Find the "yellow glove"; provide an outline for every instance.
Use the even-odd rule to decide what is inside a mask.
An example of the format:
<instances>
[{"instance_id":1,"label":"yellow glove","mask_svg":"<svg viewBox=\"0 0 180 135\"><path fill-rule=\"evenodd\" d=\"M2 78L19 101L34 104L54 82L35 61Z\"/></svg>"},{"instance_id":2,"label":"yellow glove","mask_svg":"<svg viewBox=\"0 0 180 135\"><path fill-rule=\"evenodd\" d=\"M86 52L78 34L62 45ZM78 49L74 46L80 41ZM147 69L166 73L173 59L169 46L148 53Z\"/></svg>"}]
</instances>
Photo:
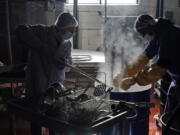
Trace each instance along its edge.
<instances>
[{"instance_id":1,"label":"yellow glove","mask_svg":"<svg viewBox=\"0 0 180 135\"><path fill-rule=\"evenodd\" d=\"M136 83L135 79L132 77L128 77L130 78L125 78L121 81L119 87L120 85L120 88L124 89L122 90L127 90L133 85Z\"/></svg>"},{"instance_id":2,"label":"yellow glove","mask_svg":"<svg viewBox=\"0 0 180 135\"><path fill-rule=\"evenodd\" d=\"M112 82L115 87L119 87L120 83L122 79L122 75L121 74L117 74L113 79L113 82Z\"/></svg>"},{"instance_id":3,"label":"yellow glove","mask_svg":"<svg viewBox=\"0 0 180 135\"><path fill-rule=\"evenodd\" d=\"M131 77L138 73L141 69L143 69L145 65L149 62L149 60L147 56L143 54L141 54L134 63L127 65L125 69L121 71L122 72L118 74L113 80L113 84L115 87L119 87L122 79L124 78Z\"/></svg>"},{"instance_id":4,"label":"yellow glove","mask_svg":"<svg viewBox=\"0 0 180 135\"><path fill-rule=\"evenodd\" d=\"M142 86L148 85L153 83L157 81L166 73L166 69L165 69L161 67L156 64L152 64L150 67L140 71L134 78L137 83Z\"/></svg>"},{"instance_id":5,"label":"yellow glove","mask_svg":"<svg viewBox=\"0 0 180 135\"><path fill-rule=\"evenodd\" d=\"M132 63L127 65L123 71L121 71L121 74L122 78L131 77L136 74L141 70L143 69L146 64L148 64L149 60L149 59L146 55L142 54L140 55L139 55L136 61Z\"/></svg>"}]
</instances>

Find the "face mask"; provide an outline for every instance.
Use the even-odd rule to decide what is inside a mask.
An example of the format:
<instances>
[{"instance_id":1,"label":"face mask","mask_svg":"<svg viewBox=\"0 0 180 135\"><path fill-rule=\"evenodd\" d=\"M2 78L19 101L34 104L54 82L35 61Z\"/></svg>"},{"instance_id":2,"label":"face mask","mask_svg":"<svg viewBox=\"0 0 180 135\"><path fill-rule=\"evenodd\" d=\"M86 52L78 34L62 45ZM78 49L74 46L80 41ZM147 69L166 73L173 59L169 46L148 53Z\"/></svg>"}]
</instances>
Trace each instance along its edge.
<instances>
[{"instance_id":1,"label":"face mask","mask_svg":"<svg viewBox=\"0 0 180 135\"><path fill-rule=\"evenodd\" d=\"M63 36L64 40L68 40L73 37L73 33L69 32L66 32Z\"/></svg>"},{"instance_id":2,"label":"face mask","mask_svg":"<svg viewBox=\"0 0 180 135\"><path fill-rule=\"evenodd\" d=\"M146 34L144 38L145 40L149 41L153 40L154 36L152 35Z\"/></svg>"}]
</instances>

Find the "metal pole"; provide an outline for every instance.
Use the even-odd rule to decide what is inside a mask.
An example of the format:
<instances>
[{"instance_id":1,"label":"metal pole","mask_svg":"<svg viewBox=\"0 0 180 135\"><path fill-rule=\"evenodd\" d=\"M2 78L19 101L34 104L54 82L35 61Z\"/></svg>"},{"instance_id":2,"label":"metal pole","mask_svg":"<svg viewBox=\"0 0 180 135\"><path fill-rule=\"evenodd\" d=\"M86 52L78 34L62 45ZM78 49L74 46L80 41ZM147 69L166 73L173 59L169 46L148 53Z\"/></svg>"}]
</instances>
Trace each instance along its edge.
<instances>
[{"instance_id":1,"label":"metal pole","mask_svg":"<svg viewBox=\"0 0 180 135\"><path fill-rule=\"evenodd\" d=\"M160 17L163 17L164 13L164 0L160 0Z\"/></svg>"},{"instance_id":2,"label":"metal pole","mask_svg":"<svg viewBox=\"0 0 180 135\"><path fill-rule=\"evenodd\" d=\"M10 27L9 16L9 0L6 0L6 17L7 29L8 43L8 48L9 60L9 64L12 64L12 52L11 39Z\"/></svg>"},{"instance_id":3,"label":"metal pole","mask_svg":"<svg viewBox=\"0 0 180 135\"><path fill-rule=\"evenodd\" d=\"M83 75L84 76L85 76L90 79L94 81L98 81L96 82L100 83L104 85L107 85L103 82L102 82L99 80L90 75L82 70L78 68L77 68L74 66L70 64L66 63L66 66L70 67L71 69Z\"/></svg>"},{"instance_id":4,"label":"metal pole","mask_svg":"<svg viewBox=\"0 0 180 135\"><path fill-rule=\"evenodd\" d=\"M107 16L107 0L105 0L105 22L106 24Z\"/></svg>"},{"instance_id":5,"label":"metal pole","mask_svg":"<svg viewBox=\"0 0 180 135\"><path fill-rule=\"evenodd\" d=\"M154 17L158 18L159 16L159 10L160 0L157 0L156 9L156 16Z\"/></svg>"},{"instance_id":6,"label":"metal pole","mask_svg":"<svg viewBox=\"0 0 180 135\"><path fill-rule=\"evenodd\" d=\"M10 29L9 16L9 2L10 1L6 0L6 22L7 26L6 24L7 28L7 32L8 44L8 48L9 60L9 64L12 64L12 54L11 41Z\"/></svg>"},{"instance_id":7,"label":"metal pole","mask_svg":"<svg viewBox=\"0 0 180 135\"><path fill-rule=\"evenodd\" d=\"M156 14L156 18L161 17L163 17L164 13L164 0L157 0Z\"/></svg>"},{"instance_id":8,"label":"metal pole","mask_svg":"<svg viewBox=\"0 0 180 135\"><path fill-rule=\"evenodd\" d=\"M79 30L77 26L75 34L73 38L73 48L75 49L79 49ZM78 20L77 21L79 20L78 13L78 0L74 0L73 13L74 17Z\"/></svg>"}]
</instances>

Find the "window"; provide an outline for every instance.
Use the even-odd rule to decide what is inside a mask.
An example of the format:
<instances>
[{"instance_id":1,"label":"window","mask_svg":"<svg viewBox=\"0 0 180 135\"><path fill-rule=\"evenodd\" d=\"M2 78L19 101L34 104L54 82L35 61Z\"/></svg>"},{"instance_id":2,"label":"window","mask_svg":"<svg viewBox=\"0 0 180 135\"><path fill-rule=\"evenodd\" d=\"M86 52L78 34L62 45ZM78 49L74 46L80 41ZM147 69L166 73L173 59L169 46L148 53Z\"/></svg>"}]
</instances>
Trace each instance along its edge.
<instances>
[{"instance_id":1,"label":"window","mask_svg":"<svg viewBox=\"0 0 180 135\"><path fill-rule=\"evenodd\" d=\"M100 2L100 0L78 0L78 3L81 4L99 4ZM67 3L72 4L74 0L68 0L69 2Z\"/></svg>"},{"instance_id":2,"label":"window","mask_svg":"<svg viewBox=\"0 0 180 135\"><path fill-rule=\"evenodd\" d=\"M116 4L120 5L123 4L121 5L126 4L138 4L138 0L107 0L107 4L112 4L116 5ZM105 0L78 0L78 3L81 4L104 4L105 2ZM74 4L73 3L74 0L68 0L69 5L70 4Z\"/></svg>"},{"instance_id":3,"label":"window","mask_svg":"<svg viewBox=\"0 0 180 135\"><path fill-rule=\"evenodd\" d=\"M138 4L138 0L107 0L107 4ZM105 0L102 0L102 3L105 3Z\"/></svg>"}]
</instances>

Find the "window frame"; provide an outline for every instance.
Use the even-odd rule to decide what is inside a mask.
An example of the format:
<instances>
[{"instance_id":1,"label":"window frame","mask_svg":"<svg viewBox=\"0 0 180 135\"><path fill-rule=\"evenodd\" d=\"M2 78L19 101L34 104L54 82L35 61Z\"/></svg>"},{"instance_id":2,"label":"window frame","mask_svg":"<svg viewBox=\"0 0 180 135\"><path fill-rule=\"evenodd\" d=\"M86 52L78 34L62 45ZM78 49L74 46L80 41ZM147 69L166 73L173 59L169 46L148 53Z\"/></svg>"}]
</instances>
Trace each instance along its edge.
<instances>
[{"instance_id":1,"label":"window frame","mask_svg":"<svg viewBox=\"0 0 180 135\"><path fill-rule=\"evenodd\" d=\"M140 1L140 0L136 0L136 3L133 3L131 4L131 3L109 3L107 2L108 5L138 5ZM96 3L78 3L79 5L104 5L106 3L102 2L103 0L99 0L99 2ZM73 4L73 2L72 3L67 2L67 4L70 4L70 5ZM88 1L91 1L91 0ZM73 1L73 0L72 0ZM104 0L105 1L105 0ZM107 0L108 1L108 0Z\"/></svg>"}]
</instances>

